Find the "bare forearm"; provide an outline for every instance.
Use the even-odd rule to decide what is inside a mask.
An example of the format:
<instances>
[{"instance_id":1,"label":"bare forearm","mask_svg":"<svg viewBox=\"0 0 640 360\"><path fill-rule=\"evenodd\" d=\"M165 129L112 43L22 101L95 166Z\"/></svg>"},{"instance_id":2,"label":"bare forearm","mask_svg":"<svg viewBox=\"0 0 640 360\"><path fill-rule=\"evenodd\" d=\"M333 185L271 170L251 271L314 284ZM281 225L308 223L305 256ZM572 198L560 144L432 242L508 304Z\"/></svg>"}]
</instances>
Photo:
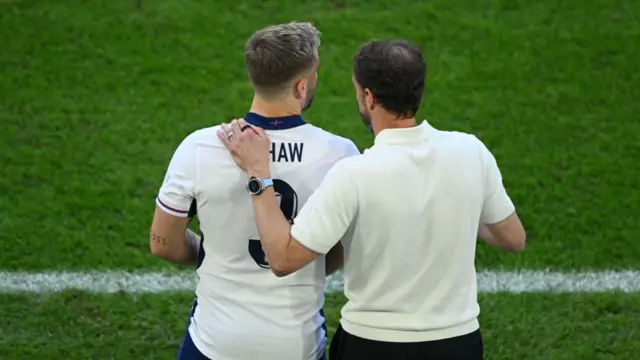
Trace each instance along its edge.
<instances>
[{"instance_id":1,"label":"bare forearm","mask_svg":"<svg viewBox=\"0 0 640 360\"><path fill-rule=\"evenodd\" d=\"M479 229L479 235L490 245L508 252L520 252L524 250L526 243L526 233L516 213L514 213L501 222L488 225L480 224Z\"/></svg>"},{"instance_id":2,"label":"bare forearm","mask_svg":"<svg viewBox=\"0 0 640 360\"><path fill-rule=\"evenodd\" d=\"M488 244L494 247L501 248L503 248L503 246L499 244L499 243L496 238L485 224L480 224L479 226L478 235Z\"/></svg>"},{"instance_id":3,"label":"bare forearm","mask_svg":"<svg viewBox=\"0 0 640 360\"><path fill-rule=\"evenodd\" d=\"M478 232L479 237L488 242L493 238L493 236L488 228L485 224L480 223L479 225Z\"/></svg>"},{"instance_id":4,"label":"bare forearm","mask_svg":"<svg viewBox=\"0 0 640 360\"><path fill-rule=\"evenodd\" d=\"M253 196L254 214L261 242L265 253L270 264L280 264L287 261L287 248L291 239L290 235L291 225L285 217L279 207L273 188L271 187L266 189L261 195Z\"/></svg>"},{"instance_id":5,"label":"bare forearm","mask_svg":"<svg viewBox=\"0 0 640 360\"><path fill-rule=\"evenodd\" d=\"M166 238L161 235L154 232L151 233L151 250L154 255L161 258L174 263L185 264L194 264L197 262L200 245L200 237L188 228L181 239L177 237L173 240Z\"/></svg>"}]
</instances>

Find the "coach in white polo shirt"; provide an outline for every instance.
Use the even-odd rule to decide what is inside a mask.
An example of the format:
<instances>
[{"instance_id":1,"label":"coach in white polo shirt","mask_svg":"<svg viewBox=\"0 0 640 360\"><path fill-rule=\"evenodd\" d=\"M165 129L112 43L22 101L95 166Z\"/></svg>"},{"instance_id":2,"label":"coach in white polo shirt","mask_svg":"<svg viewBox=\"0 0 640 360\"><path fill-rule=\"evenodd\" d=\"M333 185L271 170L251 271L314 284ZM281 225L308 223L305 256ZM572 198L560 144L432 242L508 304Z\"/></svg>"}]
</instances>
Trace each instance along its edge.
<instances>
[{"instance_id":1,"label":"coach in white polo shirt","mask_svg":"<svg viewBox=\"0 0 640 360\"><path fill-rule=\"evenodd\" d=\"M270 185L269 141L262 129L246 127L244 121L234 120L230 126L223 125L218 134L239 166L252 178L258 179L264 186L251 186L255 218L264 250L274 273L283 277L299 270L340 242L344 248L345 294L349 302L343 307L341 323L331 343L330 360L390 359L397 360L430 359L483 359L483 349L478 320L476 273L474 263L478 231L492 245L514 252L524 250L525 234L512 202L506 192L494 157L481 141L469 134L437 130L426 122L416 124L415 116L422 98L426 75L426 65L419 49L403 41L374 41L363 45L354 58L353 80L360 113L364 122L376 137L374 146L361 155L343 159L334 166L291 224L280 212L276 194Z\"/></svg>"}]
</instances>

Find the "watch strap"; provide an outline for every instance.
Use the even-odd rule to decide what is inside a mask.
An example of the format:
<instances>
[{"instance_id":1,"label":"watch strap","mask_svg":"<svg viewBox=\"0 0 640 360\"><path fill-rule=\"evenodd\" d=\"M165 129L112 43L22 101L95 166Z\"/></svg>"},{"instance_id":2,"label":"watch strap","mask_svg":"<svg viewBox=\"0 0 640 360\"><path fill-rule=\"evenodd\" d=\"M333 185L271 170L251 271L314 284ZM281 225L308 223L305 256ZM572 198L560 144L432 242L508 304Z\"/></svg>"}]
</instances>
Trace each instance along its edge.
<instances>
[{"instance_id":1,"label":"watch strap","mask_svg":"<svg viewBox=\"0 0 640 360\"><path fill-rule=\"evenodd\" d=\"M262 181L263 186L263 190L270 186L273 186L274 184L273 179L271 178L260 178L261 183Z\"/></svg>"}]
</instances>

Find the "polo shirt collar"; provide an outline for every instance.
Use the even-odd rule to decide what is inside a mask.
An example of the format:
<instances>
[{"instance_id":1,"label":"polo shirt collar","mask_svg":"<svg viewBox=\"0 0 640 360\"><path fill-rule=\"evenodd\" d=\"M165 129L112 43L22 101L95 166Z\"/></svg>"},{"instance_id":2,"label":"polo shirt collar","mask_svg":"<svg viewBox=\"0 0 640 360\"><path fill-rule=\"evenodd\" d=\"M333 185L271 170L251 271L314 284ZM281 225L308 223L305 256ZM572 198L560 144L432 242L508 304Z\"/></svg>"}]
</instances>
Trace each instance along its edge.
<instances>
[{"instance_id":1,"label":"polo shirt collar","mask_svg":"<svg viewBox=\"0 0 640 360\"><path fill-rule=\"evenodd\" d=\"M414 143L422 141L426 138L433 129L433 127L425 120L418 125L409 128L387 129L383 130L375 137L374 144L378 145L387 144L385 145L397 144Z\"/></svg>"}]
</instances>

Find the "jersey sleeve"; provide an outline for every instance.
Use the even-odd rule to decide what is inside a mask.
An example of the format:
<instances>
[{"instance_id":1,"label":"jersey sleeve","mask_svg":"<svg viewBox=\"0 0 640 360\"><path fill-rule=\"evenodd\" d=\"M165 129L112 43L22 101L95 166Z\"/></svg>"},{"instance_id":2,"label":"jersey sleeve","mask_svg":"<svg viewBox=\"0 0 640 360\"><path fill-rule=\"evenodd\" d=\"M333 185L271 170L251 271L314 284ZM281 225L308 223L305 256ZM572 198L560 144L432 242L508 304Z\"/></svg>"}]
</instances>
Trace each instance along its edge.
<instances>
[{"instance_id":1,"label":"jersey sleeve","mask_svg":"<svg viewBox=\"0 0 640 360\"><path fill-rule=\"evenodd\" d=\"M187 137L178 147L171 160L162 185L156 199L156 203L162 210L171 215L182 217L188 217L193 216L193 206L195 198L195 189L197 178L197 149L196 144L191 137Z\"/></svg>"},{"instance_id":2,"label":"jersey sleeve","mask_svg":"<svg viewBox=\"0 0 640 360\"><path fill-rule=\"evenodd\" d=\"M356 190L347 168L343 161L337 163L327 174L321 184L310 197L296 218L291 230L292 237L308 249L320 254L327 254L332 247L339 242L346 232L354 219L358 208Z\"/></svg>"},{"instance_id":3,"label":"jersey sleeve","mask_svg":"<svg viewBox=\"0 0 640 360\"><path fill-rule=\"evenodd\" d=\"M515 211L515 207L512 201L508 195L502 181L502 176L494 156L484 144L480 142L481 146L481 159L483 164L485 177L484 188L485 193L481 216L481 223L486 224L493 224L501 221L505 219Z\"/></svg>"}]
</instances>

